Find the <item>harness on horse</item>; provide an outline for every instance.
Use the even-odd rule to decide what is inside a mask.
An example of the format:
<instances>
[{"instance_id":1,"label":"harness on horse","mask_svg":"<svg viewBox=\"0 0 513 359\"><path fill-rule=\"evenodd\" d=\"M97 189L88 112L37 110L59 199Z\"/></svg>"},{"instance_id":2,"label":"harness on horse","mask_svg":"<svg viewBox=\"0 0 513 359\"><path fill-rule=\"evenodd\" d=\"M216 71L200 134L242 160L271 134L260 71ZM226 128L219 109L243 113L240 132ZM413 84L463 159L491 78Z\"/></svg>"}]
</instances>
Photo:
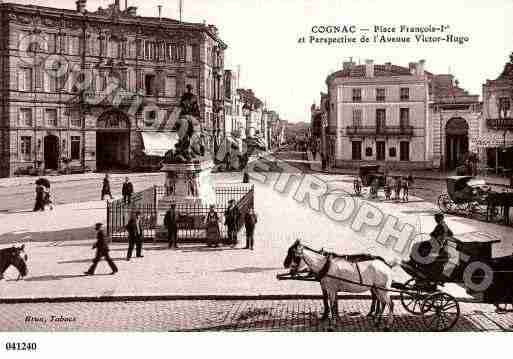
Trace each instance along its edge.
<instances>
[{"instance_id":1,"label":"harness on horse","mask_svg":"<svg viewBox=\"0 0 513 359\"><path fill-rule=\"evenodd\" d=\"M331 256L328 255L325 263L321 269L318 274L315 275L317 280L319 280L319 281L325 277L328 273L331 266Z\"/></svg>"},{"instance_id":2,"label":"harness on horse","mask_svg":"<svg viewBox=\"0 0 513 359\"><path fill-rule=\"evenodd\" d=\"M372 260L366 257L375 257L370 255L360 254L362 255L346 255L344 256L336 255L335 258L342 258L347 261L354 264L356 268L359 278L360 284L363 284L363 280L358 262ZM326 277L331 267L331 263L333 256L331 253L326 256L326 261L319 273L315 274L316 279L319 281L325 277ZM348 260L347 257L353 257L353 260ZM360 259L365 258L367 259Z\"/></svg>"}]
</instances>

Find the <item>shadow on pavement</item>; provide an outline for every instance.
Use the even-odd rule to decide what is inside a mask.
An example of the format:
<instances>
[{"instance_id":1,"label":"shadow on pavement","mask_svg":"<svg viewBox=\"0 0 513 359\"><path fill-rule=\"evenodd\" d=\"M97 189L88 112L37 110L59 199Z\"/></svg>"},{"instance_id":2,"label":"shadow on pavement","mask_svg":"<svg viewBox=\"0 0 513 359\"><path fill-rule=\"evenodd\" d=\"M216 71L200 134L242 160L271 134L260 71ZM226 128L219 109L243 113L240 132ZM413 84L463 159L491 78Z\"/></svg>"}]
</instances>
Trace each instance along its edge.
<instances>
[{"instance_id":1,"label":"shadow on pavement","mask_svg":"<svg viewBox=\"0 0 513 359\"><path fill-rule=\"evenodd\" d=\"M44 242L57 242L79 240L91 239L91 243L93 242L95 234L92 226L81 228L76 228L56 231L36 232L9 232L0 235L0 245L6 244L19 243Z\"/></svg>"},{"instance_id":2,"label":"shadow on pavement","mask_svg":"<svg viewBox=\"0 0 513 359\"><path fill-rule=\"evenodd\" d=\"M240 267L242 268L229 269L221 271L221 272L226 273L246 273L244 274L258 273L268 271L273 271L282 269L282 267Z\"/></svg>"},{"instance_id":3,"label":"shadow on pavement","mask_svg":"<svg viewBox=\"0 0 513 359\"><path fill-rule=\"evenodd\" d=\"M84 277L90 277L83 274L79 274L75 275L47 275L32 277L25 278L24 281L30 281L28 282L35 281L50 281L67 279L71 279ZM94 275L95 276L110 276L110 274L108 273L99 273ZM86 267L84 270L87 269Z\"/></svg>"},{"instance_id":4,"label":"shadow on pavement","mask_svg":"<svg viewBox=\"0 0 513 359\"><path fill-rule=\"evenodd\" d=\"M420 214L429 215L433 215L440 212L438 210L430 209L426 209L422 210L422 209L420 210L409 210L401 211L401 213L406 214Z\"/></svg>"},{"instance_id":5,"label":"shadow on pavement","mask_svg":"<svg viewBox=\"0 0 513 359\"><path fill-rule=\"evenodd\" d=\"M234 248L227 246L229 247L209 247L205 245L204 246L188 247L183 248L178 248L181 252L185 253L200 252L206 252L204 253L213 252L234 251L248 250L244 248Z\"/></svg>"},{"instance_id":6,"label":"shadow on pavement","mask_svg":"<svg viewBox=\"0 0 513 359\"><path fill-rule=\"evenodd\" d=\"M92 261L93 255L92 253L91 258L85 259L74 260L66 261L60 261L56 263L58 264L70 264L87 263L91 263ZM113 261L126 261L126 257L121 257L123 258L112 258ZM93 251L92 252L93 254Z\"/></svg>"}]
</instances>

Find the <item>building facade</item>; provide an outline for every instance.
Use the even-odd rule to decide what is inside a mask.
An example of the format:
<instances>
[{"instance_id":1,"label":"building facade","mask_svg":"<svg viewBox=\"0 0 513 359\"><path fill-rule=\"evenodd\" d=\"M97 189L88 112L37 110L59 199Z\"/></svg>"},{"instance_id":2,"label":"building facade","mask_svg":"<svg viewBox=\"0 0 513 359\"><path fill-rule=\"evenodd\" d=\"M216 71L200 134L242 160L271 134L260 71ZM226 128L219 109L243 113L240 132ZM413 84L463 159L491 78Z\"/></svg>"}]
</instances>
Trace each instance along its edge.
<instances>
[{"instance_id":1,"label":"building facade","mask_svg":"<svg viewBox=\"0 0 513 359\"><path fill-rule=\"evenodd\" d=\"M29 166L58 170L63 164L95 170L136 167L148 155L161 154L172 145L172 137L158 149L152 133L169 134L177 117L179 100L189 84L198 97L202 125L209 132L211 149L224 129L224 92L223 85L225 44L218 36L217 30L213 25L180 22L172 19L138 16L136 7L121 8L118 0L107 8L89 12L86 8L86 0L78 0L74 10L5 3L0 3L0 89L1 93L0 114L0 176L10 176Z\"/></svg>"},{"instance_id":2,"label":"building facade","mask_svg":"<svg viewBox=\"0 0 513 359\"><path fill-rule=\"evenodd\" d=\"M328 88L329 106L327 137L327 147L333 146L334 157L333 164L337 167L357 167L363 163L381 164L388 168L402 168L415 169L432 168L433 162L431 123L429 113L429 74L424 69L424 61L409 64L408 68L389 64L377 65L368 59L364 65L357 65L352 62L344 62L343 69L328 76L326 83Z\"/></svg>"},{"instance_id":3,"label":"building facade","mask_svg":"<svg viewBox=\"0 0 513 359\"><path fill-rule=\"evenodd\" d=\"M442 75L432 75L430 82L430 96L431 100L430 112L432 128L433 163L434 167L443 170L452 170L462 164L467 154L479 152L478 141L482 120L481 103L478 95L472 95L459 86L459 82L451 75L446 74Z\"/></svg>"},{"instance_id":4,"label":"building facade","mask_svg":"<svg viewBox=\"0 0 513 359\"><path fill-rule=\"evenodd\" d=\"M505 65L500 75L494 80L486 80L482 87L483 95L483 120L480 127L480 135L478 145L480 149L480 159L482 164L498 173L513 169L513 60L513 54L511 54L509 60Z\"/></svg>"}]
</instances>

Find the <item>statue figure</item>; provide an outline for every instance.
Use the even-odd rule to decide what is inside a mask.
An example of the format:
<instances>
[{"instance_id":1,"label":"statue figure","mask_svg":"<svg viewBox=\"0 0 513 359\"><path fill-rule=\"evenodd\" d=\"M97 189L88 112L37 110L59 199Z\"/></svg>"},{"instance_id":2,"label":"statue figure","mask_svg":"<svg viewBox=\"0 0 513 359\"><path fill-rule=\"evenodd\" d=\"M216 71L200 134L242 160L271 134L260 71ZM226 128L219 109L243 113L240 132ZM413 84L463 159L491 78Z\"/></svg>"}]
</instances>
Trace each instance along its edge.
<instances>
[{"instance_id":1,"label":"statue figure","mask_svg":"<svg viewBox=\"0 0 513 359\"><path fill-rule=\"evenodd\" d=\"M180 100L180 112L179 117L173 129L177 131L180 139L176 144L174 150L170 150L165 154L165 163L185 163L201 157L205 156L205 146L204 135L199 121L200 113L197 97L192 91L192 86L187 84L187 92L183 94Z\"/></svg>"}]
</instances>

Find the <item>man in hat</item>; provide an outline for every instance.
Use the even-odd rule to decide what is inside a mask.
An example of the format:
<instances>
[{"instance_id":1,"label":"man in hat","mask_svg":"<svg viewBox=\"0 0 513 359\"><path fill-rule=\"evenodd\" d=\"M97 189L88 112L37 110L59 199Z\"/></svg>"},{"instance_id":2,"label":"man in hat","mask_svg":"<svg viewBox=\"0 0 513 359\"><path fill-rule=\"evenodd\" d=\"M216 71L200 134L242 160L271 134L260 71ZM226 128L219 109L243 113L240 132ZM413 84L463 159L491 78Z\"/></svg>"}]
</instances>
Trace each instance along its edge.
<instances>
[{"instance_id":1,"label":"man in hat","mask_svg":"<svg viewBox=\"0 0 513 359\"><path fill-rule=\"evenodd\" d=\"M136 211L132 216L127 225L126 228L128 232L128 243L127 262L131 259L134 246L136 247L136 256L142 259L143 230L141 222L141 211Z\"/></svg>"},{"instance_id":2,"label":"man in hat","mask_svg":"<svg viewBox=\"0 0 513 359\"><path fill-rule=\"evenodd\" d=\"M225 225L227 226L228 238L230 244L233 248L237 245L237 232L238 224L240 216L240 212L235 204L235 200L231 199L228 203L228 207L225 211Z\"/></svg>"},{"instance_id":3,"label":"man in hat","mask_svg":"<svg viewBox=\"0 0 513 359\"><path fill-rule=\"evenodd\" d=\"M99 262L104 257L112 271L111 274L114 274L118 272L118 269L109 254L109 250L108 243L102 228L104 224L100 223L95 223L95 229L97 233L96 237L97 239L96 243L91 247L96 250L96 254L89 269L84 273L87 275L94 275L95 270Z\"/></svg>"},{"instance_id":4,"label":"man in hat","mask_svg":"<svg viewBox=\"0 0 513 359\"><path fill-rule=\"evenodd\" d=\"M416 263L424 263L431 266L433 274L441 274L445 266L449 260L449 256L447 248L448 239L453 237L453 233L445 222L443 213L438 213L434 215L436 224L435 228L430 234L430 239L427 241L423 241L418 243L413 246L410 256L410 262L407 263L411 265L416 265Z\"/></svg>"},{"instance_id":5,"label":"man in hat","mask_svg":"<svg viewBox=\"0 0 513 359\"><path fill-rule=\"evenodd\" d=\"M130 182L129 177L126 177L122 187L122 192L123 200L124 204L130 204L131 200L131 197L134 191L133 184Z\"/></svg>"},{"instance_id":6,"label":"man in hat","mask_svg":"<svg viewBox=\"0 0 513 359\"><path fill-rule=\"evenodd\" d=\"M254 248L254 232L257 221L257 216L252 208L250 208L248 212L246 214L244 219L246 236L246 249L250 249L253 250Z\"/></svg>"},{"instance_id":7,"label":"man in hat","mask_svg":"<svg viewBox=\"0 0 513 359\"><path fill-rule=\"evenodd\" d=\"M176 212L176 204L173 203L166 213L164 219L164 224L167 229L168 234L168 238L169 248L177 249L177 233L178 231L177 226L178 216Z\"/></svg>"},{"instance_id":8,"label":"man in hat","mask_svg":"<svg viewBox=\"0 0 513 359\"><path fill-rule=\"evenodd\" d=\"M101 193L101 200L104 200L104 198L107 194L112 200L112 196L110 187L109 174L105 174L103 181Z\"/></svg>"}]
</instances>

